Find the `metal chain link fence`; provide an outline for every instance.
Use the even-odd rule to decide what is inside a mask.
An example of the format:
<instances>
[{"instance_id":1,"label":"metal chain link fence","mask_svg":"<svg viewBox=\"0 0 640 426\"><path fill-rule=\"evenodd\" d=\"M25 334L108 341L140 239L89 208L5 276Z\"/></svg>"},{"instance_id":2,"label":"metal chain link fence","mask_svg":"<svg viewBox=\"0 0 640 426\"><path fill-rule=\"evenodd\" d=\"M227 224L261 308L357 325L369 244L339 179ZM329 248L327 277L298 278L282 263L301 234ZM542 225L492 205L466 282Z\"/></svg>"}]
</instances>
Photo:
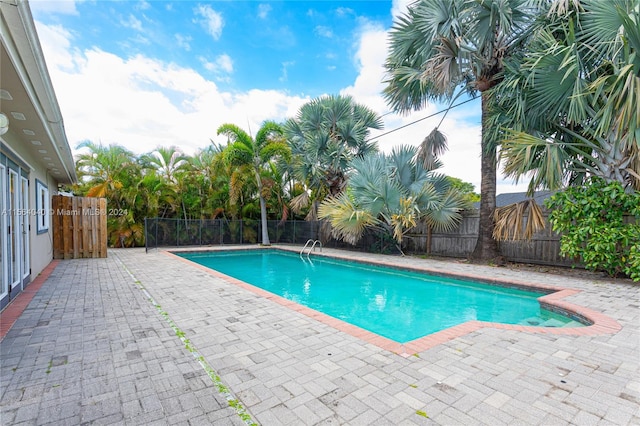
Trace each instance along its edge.
<instances>
[{"instance_id":1,"label":"metal chain link fence","mask_svg":"<svg viewBox=\"0 0 640 426\"><path fill-rule=\"evenodd\" d=\"M261 220L234 220L218 219L210 220L204 219L200 220L155 218L145 218L145 246L146 250L162 247L204 246L240 244L257 244L261 242ZM309 240L320 240L324 247L328 247L376 253L398 253L392 238L380 232L372 231L367 231L356 245L352 245L336 240L321 232L322 222L316 221L299 221L293 220L284 222L278 221L268 221L268 231L270 242L276 244L288 244L303 245Z\"/></svg>"}]
</instances>

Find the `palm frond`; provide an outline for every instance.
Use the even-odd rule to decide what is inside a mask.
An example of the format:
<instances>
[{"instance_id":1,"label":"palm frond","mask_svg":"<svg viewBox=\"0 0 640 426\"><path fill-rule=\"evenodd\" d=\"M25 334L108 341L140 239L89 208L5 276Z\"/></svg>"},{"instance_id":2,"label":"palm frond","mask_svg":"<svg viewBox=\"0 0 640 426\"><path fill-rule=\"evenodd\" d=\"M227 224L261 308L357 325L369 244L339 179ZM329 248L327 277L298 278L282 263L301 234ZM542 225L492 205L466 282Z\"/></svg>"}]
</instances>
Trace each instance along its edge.
<instances>
[{"instance_id":1,"label":"palm frond","mask_svg":"<svg viewBox=\"0 0 640 426\"><path fill-rule=\"evenodd\" d=\"M281 126L277 123L273 121L267 120L261 126L257 132L255 138L255 143L259 150L263 148L267 144L272 141L279 141L283 142L283 130Z\"/></svg>"},{"instance_id":2,"label":"palm frond","mask_svg":"<svg viewBox=\"0 0 640 426\"><path fill-rule=\"evenodd\" d=\"M499 241L514 240L530 240L536 232L545 229L545 221L540 207L533 198L524 201L497 208L494 212L494 238Z\"/></svg>"},{"instance_id":3,"label":"palm frond","mask_svg":"<svg viewBox=\"0 0 640 426\"><path fill-rule=\"evenodd\" d=\"M310 205L310 195L307 191L303 191L303 192L291 199L289 204L292 210L295 214L299 214L306 208Z\"/></svg>"},{"instance_id":4,"label":"palm frond","mask_svg":"<svg viewBox=\"0 0 640 426\"><path fill-rule=\"evenodd\" d=\"M426 217L427 222L435 231L449 232L458 227L462 219L462 211L469 206L462 194L454 190L449 190L439 197L439 201L437 207L428 211Z\"/></svg>"},{"instance_id":5,"label":"palm frond","mask_svg":"<svg viewBox=\"0 0 640 426\"><path fill-rule=\"evenodd\" d=\"M359 241L367 227L376 223L378 221L367 211L358 209L351 199L345 192L339 196L326 198L320 205L318 209L318 217L321 219L326 219L331 223L333 236L350 244L354 245Z\"/></svg>"},{"instance_id":6,"label":"palm frond","mask_svg":"<svg viewBox=\"0 0 640 426\"><path fill-rule=\"evenodd\" d=\"M390 176L396 180L402 188L408 189L411 184L415 181L416 164L415 160L417 153L417 149L415 146L407 145L399 145L394 147L386 159L390 167Z\"/></svg>"},{"instance_id":7,"label":"palm frond","mask_svg":"<svg viewBox=\"0 0 640 426\"><path fill-rule=\"evenodd\" d=\"M393 230L393 236L400 246L401 244L405 233L416 226L419 212L413 199L411 197L407 198L400 198L398 208L394 213L390 215L390 224Z\"/></svg>"},{"instance_id":8,"label":"palm frond","mask_svg":"<svg viewBox=\"0 0 640 426\"><path fill-rule=\"evenodd\" d=\"M452 98L456 85L451 83L461 81L464 70L461 70L459 61L461 54L455 39L447 37L440 37L437 44L434 45L434 52L427 60L424 65L424 70L420 78L430 85L434 95L443 98Z\"/></svg>"},{"instance_id":9,"label":"palm frond","mask_svg":"<svg viewBox=\"0 0 640 426\"><path fill-rule=\"evenodd\" d=\"M586 59L591 60L609 59L618 57L622 51L629 35L631 35L631 40L636 42L634 34L637 38L640 13L637 1L621 0L609 0L605 1L595 0L582 0L585 19L580 20L583 27L580 41L584 44ZM636 49L640 46L635 44Z\"/></svg>"},{"instance_id":10,"label":"palm frond","mask_svg":"<svg viewBox=\"0 0 640 426\"><path fill-rule=\"evenodd\" d=\"M578 149L580 144L560 143L544 139L522 132L508 130L502 144L500 156L506 160L503 171L505 175L519 180L522 176L531 176L532 186L536 188L545 187L553 190L561 188L566 182L571 171L572 158L569 149Z\"/></svg>"},{"instance_id":11,"label":"palm frond","mask_svg":"<svg viewBox=\"0 0 640 426\"><path fill-rule=\"evenodd\" d=\"M417 157L422 163L423 167L427 170L434 170L438 168L438 158L447 151L448 147L447 136L436 127L425 138L420 145L418 150Z\"/></svg>"},{"instance_id":12,"label":"palm frond","mask_svg":"<svg viewBox=\"0 0 640 426\"><path fill-rule=\"evenodd\" d=\"M550 17L554 15L564 18L573 11L582 10L581 0L553 0L550 5L547 13Z\"/></svg>"}]
</instances>

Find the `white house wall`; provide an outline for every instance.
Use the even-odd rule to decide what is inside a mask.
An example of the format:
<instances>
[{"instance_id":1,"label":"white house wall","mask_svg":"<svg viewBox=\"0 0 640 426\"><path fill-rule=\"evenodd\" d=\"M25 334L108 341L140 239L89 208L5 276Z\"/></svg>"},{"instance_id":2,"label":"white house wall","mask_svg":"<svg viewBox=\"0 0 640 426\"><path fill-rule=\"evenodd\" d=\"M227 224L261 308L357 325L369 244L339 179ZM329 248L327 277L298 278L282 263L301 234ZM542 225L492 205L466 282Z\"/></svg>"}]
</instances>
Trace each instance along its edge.
<instances>
[{"instance_id":1,"label":"white house wall","mask_svg":"<svg viewBox=\"0 0 640 426\"><path fill-rule=\"evenodd\" d=\"M46 168L39 164L29 151L23 142L16 138L11 131L1 137L8 149L1 150L5 155L23 167L27 165L29 173L29 211L27 212L29 219L30 231L30 257L31 279L35 278L53 259L53 233L50 225L48 231L40 234L37 231L37 218L35 214L36 204L36 180L46 184L49 190L49 198L57 193L57 183L47 171Z\"/></svg>"}]
</instances>

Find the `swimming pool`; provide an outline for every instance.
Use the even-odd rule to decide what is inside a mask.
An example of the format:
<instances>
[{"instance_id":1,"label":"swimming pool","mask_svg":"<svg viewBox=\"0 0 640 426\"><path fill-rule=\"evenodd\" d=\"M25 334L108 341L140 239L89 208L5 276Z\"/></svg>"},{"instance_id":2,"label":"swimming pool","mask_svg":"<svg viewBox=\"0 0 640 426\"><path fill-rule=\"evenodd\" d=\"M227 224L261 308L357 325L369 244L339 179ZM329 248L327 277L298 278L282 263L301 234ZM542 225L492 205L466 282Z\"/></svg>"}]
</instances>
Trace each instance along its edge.
<instances>
[{"instance_id":1,"label":"swimming pool","mask_svg":"<svg viewBox=\"0 0 640 426\"><path fill-rule=\"evenodd\" d=\"M301 258L296 254L274 250L242 250L215 252L178 252L174 254L336 318L397 342L405 343L465 322L474 320L512 324L553 327L578 327L584 324L542 308L536 299L545 293L503 287L457 279L314 256L312 261Z\"/></svg>"}]
</instances>

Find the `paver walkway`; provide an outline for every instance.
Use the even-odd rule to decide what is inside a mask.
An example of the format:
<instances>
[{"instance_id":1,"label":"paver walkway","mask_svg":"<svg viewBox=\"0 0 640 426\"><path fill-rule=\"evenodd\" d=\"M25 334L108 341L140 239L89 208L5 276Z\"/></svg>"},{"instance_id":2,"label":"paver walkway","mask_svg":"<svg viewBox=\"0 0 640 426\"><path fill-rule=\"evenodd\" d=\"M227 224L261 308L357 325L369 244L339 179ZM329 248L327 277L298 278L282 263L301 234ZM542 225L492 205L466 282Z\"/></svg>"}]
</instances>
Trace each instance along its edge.
<instances>
[{"instance_id":1,"label":"paver walkway","mask_svg":"<svg viewBox=\"0 0 640 426\"><path fill-rule=\"evenodd\" d=\"M44 425L117 424L145 425L160 424L191 424L240 425L244 424L211 382L208 375L136 285L115 257L105 259L93 259L61 261L54 270L0 344L1 369L0 376L0 425Z\"/></svg>"},{"instance_id":2,"label":"paver walkway","mask_svg":"<svg viewBox=\"0 0 640 426\"><path fill-rule=\"evenodd\" d=\"M108 259L62 261L0 344L2 360L0 388L0 424L77 424L94 421L98 424L243 424L241 419L218 390L223 383L247 410L253 420L264 425L310 425L319 424L386 425L438 424L447 425L566 425L640 425L640 287L627 281L583 281L561 276L420 259L392 258L393 262L445 271L533 282L582 290L565 300L605 314L622 326L617 333L579 336L536 334L513 330L482 328L409 357L402 357L162 253L137 250L110 250ZM340 252L344 256L389 262L389 257ZM213 381L193 354L194 350L215 372ZM152 306L149 294L158 306Z\"/></svg>"}]
</instances>

